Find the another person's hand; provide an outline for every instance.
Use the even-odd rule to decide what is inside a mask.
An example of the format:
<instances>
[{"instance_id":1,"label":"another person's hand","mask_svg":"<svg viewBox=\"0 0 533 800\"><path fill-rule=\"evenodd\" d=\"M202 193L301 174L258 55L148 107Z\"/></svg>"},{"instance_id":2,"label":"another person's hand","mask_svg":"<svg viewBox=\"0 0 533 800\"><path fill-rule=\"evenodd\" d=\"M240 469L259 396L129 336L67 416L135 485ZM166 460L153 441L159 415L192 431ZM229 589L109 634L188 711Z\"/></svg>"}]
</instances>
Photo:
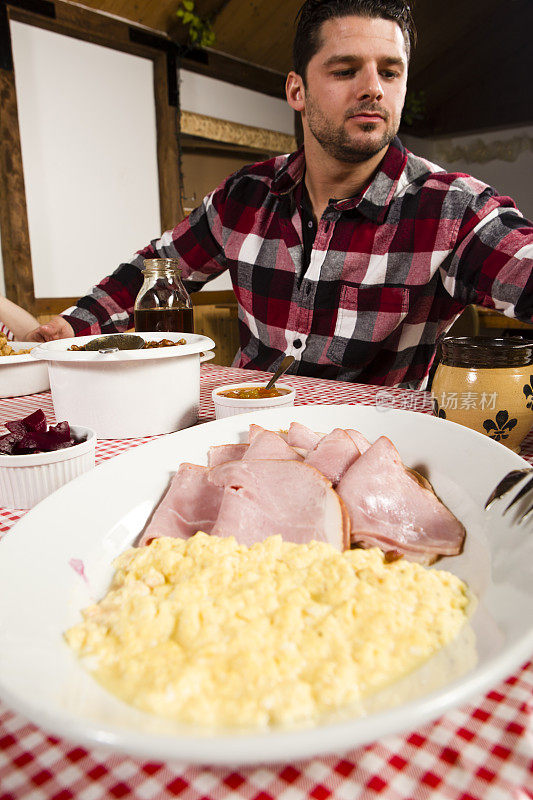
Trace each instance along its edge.
<instances>
[{"instance_id":1,"label":"another person's hand","mask_svg":"<svg viewBox=\"0 0 533 800\"><path fill-rule=\"evenodd\" d=\"M27 341L43 342L72 337L75 335L73 328L62 316L55 316L50 320L31 331L25 337Z\"/></svg>"}]
</instances>

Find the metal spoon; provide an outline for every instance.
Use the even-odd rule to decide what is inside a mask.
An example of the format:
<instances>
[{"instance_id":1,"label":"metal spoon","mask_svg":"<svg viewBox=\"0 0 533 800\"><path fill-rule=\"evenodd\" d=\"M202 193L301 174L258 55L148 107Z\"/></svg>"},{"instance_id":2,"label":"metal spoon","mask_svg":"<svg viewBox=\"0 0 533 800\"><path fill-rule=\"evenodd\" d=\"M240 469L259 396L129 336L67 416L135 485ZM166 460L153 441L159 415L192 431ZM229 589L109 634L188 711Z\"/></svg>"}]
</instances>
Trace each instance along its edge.
<instances>
[{"instance_id":1,"label":"metal spoon","mask_svg":"<svg viewBox=\"0 0 533 800\"><path fill-rule=\"evenodd\" d=\"M277 379L283 374L284 374L294 361L295 360L294 356L286 356L282 361L277 369L274 373L272 377L267 384L265 388L267 390L273 387Z\"/></svg>"},{"instance_id":2,"label":"metal spoon","mask_svg":"<svg viewBox=\"0 0 533 800\"><path fill-rule=\"evenodd\" d=\"M98 351L105 354L116 352L120 350L132 350L141 349L144 345L144 339L139 336L131 334L112 334L106 336L95 338L88 342L83 348L87 351Z\"/></svg>"}]
</instances>

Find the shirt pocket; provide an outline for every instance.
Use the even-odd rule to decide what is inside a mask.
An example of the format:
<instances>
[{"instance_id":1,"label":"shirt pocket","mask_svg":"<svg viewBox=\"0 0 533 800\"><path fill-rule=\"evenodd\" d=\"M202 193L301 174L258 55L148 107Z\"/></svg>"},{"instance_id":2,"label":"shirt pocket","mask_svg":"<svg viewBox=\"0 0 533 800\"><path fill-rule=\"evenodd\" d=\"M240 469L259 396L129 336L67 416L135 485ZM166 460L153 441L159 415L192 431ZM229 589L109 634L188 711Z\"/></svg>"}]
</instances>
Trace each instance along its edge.
<instances>
[{"instance_id":1,"label":"shirt pocket","mask_svg":"<svg viewBox=\"0 0 533 800\"><path fill-rule=\"evenodd\" d=\"M341 289L336 323L330 355L335 362L342 363L344 347L348 341L355 339L369 344L382 342L394 333L409 311L409 291L402 287L380 286L356 286L344 284Z\"/></svg>"}]
</instances>

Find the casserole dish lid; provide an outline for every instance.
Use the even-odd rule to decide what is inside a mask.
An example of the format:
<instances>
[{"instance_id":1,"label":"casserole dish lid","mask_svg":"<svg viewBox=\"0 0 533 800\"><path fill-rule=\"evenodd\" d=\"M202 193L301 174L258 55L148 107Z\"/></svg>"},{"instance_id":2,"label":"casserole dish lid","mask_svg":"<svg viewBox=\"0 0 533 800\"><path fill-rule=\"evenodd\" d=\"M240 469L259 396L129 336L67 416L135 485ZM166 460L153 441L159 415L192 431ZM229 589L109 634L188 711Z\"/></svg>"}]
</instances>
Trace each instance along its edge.
<instances>
[{"instance_id":1,"label":"casserole dish lid","mask_svg":"<svg viewBox=\"0 0 533 800\"><path fill-rule=\"evenodd\" d=\"M103 335L99 334L56 340L37 345L31 352L32 357L41 360L52 361L109 363L150 360L156 359L181 357L201 353L215 348L215 342L209 337L197 334L174 332L143 332L140 336L146 341L160 341L164 339L176 341L176 346L165 346L142 349L102 353L98 351L73 351L68 349L73 345L81 346ZM177 344L181 340L185 340L186 344Z\"/></svg>"}]
</instances>

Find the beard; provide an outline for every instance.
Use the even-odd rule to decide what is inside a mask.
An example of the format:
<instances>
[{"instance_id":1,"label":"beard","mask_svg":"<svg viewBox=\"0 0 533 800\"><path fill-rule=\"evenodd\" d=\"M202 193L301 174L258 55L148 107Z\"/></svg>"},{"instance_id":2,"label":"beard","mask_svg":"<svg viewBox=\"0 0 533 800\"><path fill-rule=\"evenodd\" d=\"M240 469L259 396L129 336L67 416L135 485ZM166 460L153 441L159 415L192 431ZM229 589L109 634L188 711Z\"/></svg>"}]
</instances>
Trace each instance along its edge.
<instances>
[{"instance_id":1,"label":"beard","mask_svg":"<svg viewBox=\"0 0 533 800\"><path fill-rule=\"evenodd\" d=\"M371 158L390 144L398 131L399 124L392 120L389 112L370 103L363 103L356 108L350 109L345 114L346 119L360 112L377 113L383 117L385 124L385 129L382 134L377 137L364 136L358 141L357 137L349 135L344 125L335 126L308 93L306 100L306 118L309 129L312 134L326 152L338 161L350 163L361 163ZM376 130L376 123L360 123L359 128L361 133L368 134Z\"/></svg>"}]
</instances>

